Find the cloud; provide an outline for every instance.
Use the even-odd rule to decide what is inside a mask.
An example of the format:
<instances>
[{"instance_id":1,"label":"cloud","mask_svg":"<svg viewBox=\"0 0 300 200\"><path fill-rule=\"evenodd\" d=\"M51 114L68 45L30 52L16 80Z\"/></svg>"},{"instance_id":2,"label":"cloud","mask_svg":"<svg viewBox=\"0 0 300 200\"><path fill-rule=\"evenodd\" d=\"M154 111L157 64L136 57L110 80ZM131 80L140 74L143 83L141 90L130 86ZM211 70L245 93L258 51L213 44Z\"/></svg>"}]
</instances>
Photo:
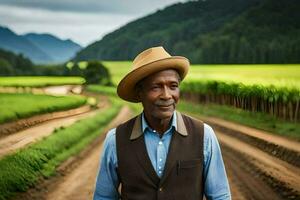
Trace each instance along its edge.
<instances>
[{"instance_id":1,"label":"cloud","mask_svg":"<svg viewBox=\"0 0 300 200\"><path fill-rule=\"evenodd\" d=\"M87 13L65 12L57 12L48 10L27 8L23 8L12 6L8 6L0 5L0 24L7 26L19 34L30 32L45 33L50 33L64 39L71 38L82 45L86 45L92 41L98 40L106 34L134 19L136 17L124 14L96 13Z\"/></svg>"},{"instance_id":2,"label":"cloud","mask_svg":"<svg viewBox=\"0 0 300 200\"><path fill-rule=\"evenodd\" d=\"M146 13L154 11L158 8L161 8L167 5L173 4L174 2L178 2L178 0L150 0L152 1L146 0L88 0L84 1L80 0L60 0L62 1L54 0L28 0L24 1L16 0L0 0L0 5L7 5L28 8L34 8L50 10L55 11L83 12L94 13L100 13L98 12L107 13L114 13L134 15L146 14Z\"/></svg>"},{"instance_id":3,"label":"cloud","mask_svg":"<svg viewBox=\"0 0 300 200\"><path fill-rule=\"evenodd\" d=\"M64 39L71 39L84 46L96 40L100 40L104 35L120 27L133 20L148 14L173 3L179 0L139 0L141 1L133 0L89 0L85 1L79 0L23 0L0 0L0 26L7 26L17 33L22 34L30 32L43 33L49 33Z\"/></svg>"}]
</instances>

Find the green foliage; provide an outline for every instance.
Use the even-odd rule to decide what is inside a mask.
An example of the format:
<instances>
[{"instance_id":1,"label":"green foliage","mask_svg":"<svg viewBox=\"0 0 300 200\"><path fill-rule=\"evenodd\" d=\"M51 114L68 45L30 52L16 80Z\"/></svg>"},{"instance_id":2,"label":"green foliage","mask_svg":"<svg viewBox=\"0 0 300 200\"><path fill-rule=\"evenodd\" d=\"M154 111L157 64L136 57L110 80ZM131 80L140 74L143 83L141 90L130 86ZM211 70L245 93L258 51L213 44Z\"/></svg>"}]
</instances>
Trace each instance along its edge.
<instances>
[{"instance_id":1,"label":"green foliage","mask_svg":"<svg viewBox=\"0 0 300 200\"><path fill-rule=\"evenodd\" d=\"M17 55L11 52L4 50L0 49L0 75L22 75L29 75L33 69L33 64L29 59L25 58L24 58L22 54Z\"/></svg>"},{"instance_id":2,"label":"green foliage","mask_svg":"<svg viewBox=\"0 0 300 200\"><path fill-rule=\"evenodd\" d=\"M114 87L110 87L98 85L88 85L86 89L86 90L91 92L100 93L106 95L112 96L117 95L116 88Z\"/></svg>"},{"instance_id":3,"label":"green foliage","mask_svg":"<svg viewBox=\"0 0 300 200\"><path fill-rule=\"evenodd\" d=\"M299 63L300 59L299 55L300 51L299 47L300 43L299 37L300 31L299 21L300 15L298 11L300 8L300 3L296 0L287 0L289 1L280 0L276 1L272 0L266 0L258 5L249 9L233 21L226 23L226 25L220 29L204 35L200 36L195 40L195 44L202 50L195 53L201 56L201 60L196 61L203 63Z\"/></svg>"},{"instance_id":4,"label":"green foliage","mask_svg":"<svg viewBox=\"0 0 300 200\"><path fill-rule=\"evenodd\" d=\"M112 85L110 74L108 70L101 62L97 61L82 62L76 63L70 62L62 64L50 65L33 65L30 60L23 58L22 55L15 55L14 53L6 51L0 49L0 76L19 76L23 75L40 76L77 76L84 77L87 81L88 84L93 84ZM5 81L0 81L0 85L5 86ZM17 86L22 86L20 83L16 83ZM29 84L25 83L23 86L27 86Z\"/></svg>"},{"instance_id":5,"label":"green foliage","mask_svg":"<svg viewBox=\"0 0 300 200\"><path fill-rule=\"evenodd\" d=\"M0 76L7 75L12 75L14 70L13 69L10 63L5 59L0 57Z\"/></svg>"},{"instance_id":6,"label":"green foliage","mask_svg":"<svg viewBox=\"0 0 300 200\"><path fill-rule=\"evenodd\" d=\"M229 106L213 104L205 104L193 103L186 101L180 101L178 108L180 111L188 113L196 116L213 117L217 117L255 128L264 130L272 133L299 140L300 142L300 136L299 132L300 128L300 124L298 123L288 122L269 115L264 113L255 113L236 108Z\"/></svg>"},{"instance_id":7,"label":"green foliage","mask_svg":"<svg viewBox=\"0 0 300 200\"><path fill-rule=\"evenodd\" d=\"M0 93L0 123L18 120L18 119L25 118L35 115L46 113L63 110L66 110L78 107L86 103L86 98L82 96L74 96L76 95L68 96L56 96L44 95L22 94L10 94Z\"/></svg>"},{"instance_id":8,"label":"green foliage","mask_svg":"<svg viewBox=\"0 0 300 200\"><path fill-rule=\"evenodd\" d=\"M0 160L0 199L7 199L12 196L15 192L24 191L35 184L37 179L41 176L47 177L53 175L57 166L69 157L77 154L85 147L102 133L103 129L118 112L121 106L120 104L114 104L114 106L107 110L93 117L82 120L66 128L59 130L42 140L13 154L6 156Z\"/></svg>"},{"instance_id":9,"label":"green foliage","mask_svg":"<svg viewBox=\"0 0 300 200\"><path fill-rule=\"evenodd\" d=\"M43 87L47 86L66 85L81 85L85 83L85 79L81 77L57 77L53 76L49 77L45 76L19 76L15 77L0 77L0 87Z\"/></svg>"},{"instance_id":10,"label":"green foliage","mask_svg":"<svg viewBox=\"0 0 300 200\"><path fill-rule=\"evenodd\" d=\"M299 115L300 111L299 107L300 99L300 91L298 88L276 87L274 85L264 86L256 84L250 85L245 85L242 83L236 83L213 80L209 81L203 81L199 80L197 81L184 82L181 86L184 96L188 99L192 99L199 102L215 103L233 106L254 112L259 112L268 113L271 115L295 122L299 121L300 117Z\"/></svg>"},{"instance_id":11,"label":"green foliage","mask_svg":"<svg viewBox=\"0 0 300 200\"><path fill-rule=\"evenodd\" d=\"M96 84L107 85L112 85L110 75L108 69L100 62L94 61L90 61L86 67L83 71L83 75L87 82L87 84Z\"/></svg>"}]
</instances>

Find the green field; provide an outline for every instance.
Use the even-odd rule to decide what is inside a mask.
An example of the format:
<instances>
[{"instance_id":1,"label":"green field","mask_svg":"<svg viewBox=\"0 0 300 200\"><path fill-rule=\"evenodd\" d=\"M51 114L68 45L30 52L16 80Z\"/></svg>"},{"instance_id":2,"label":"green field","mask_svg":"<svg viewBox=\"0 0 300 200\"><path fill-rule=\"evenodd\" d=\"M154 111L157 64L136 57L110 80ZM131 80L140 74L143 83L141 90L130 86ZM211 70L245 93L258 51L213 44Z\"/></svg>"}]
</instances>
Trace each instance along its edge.
<instances>
[{"instance_id":1,"label":"green field","mask_svg":"<svg viewBox=\"0 0 300 200\"><path fill-rule=\"evenodd\" d=\"M99 113L95 116L84 119L77 122L68 127L63 127L54 131L54 133L40 141L37 142L20 150L15 153L8 155L0 159L0 199L10 199L16 192L25 191L36 184L38 179L42 177L48 177L56 173L56 167L60 165L65 160L72 156L76 155L103 133L104 129L110 121L114 118L121 108L121 104L117 102L112 102L112 106Z\"/></svg>"},{"instance_id":2,"label":"green field","mask_svg":"<svg viewBox=\"0 0 300 200\"><path fill-rule=\"evenodd\" d=\"M86 97L74 95L70 96L60 96L40 95L36 95L27 93L23 94L10 94L0 93L0 123L3 123L20 119L28 117L39 114L57 111L62 110L66 110L78 107L86 103Z\"/></svg>"},{"instance_id":3,"label":"green field","mask_svg":"<svg viewBox=\"0 0 300 200\"><path fill-rule=\"evenodd\" d=\"M85 79L80 77L57 77L37 76L22 76L18 77L0 77L0 87L43 87L47 86L64 85L81 85L85 83Z\"/></svg>"},{"instance_id":4,"label":"green field","mask_svg":"<svg viewBox=\"0 0 300 200\"><path fill-rule=\"evenodd\" d=\"M290 88L300 88L300 64L271 64L269 65L192 65L188 74L185 81L193 81L198 80L205 81L209 80L224 81L228 82L228 81L237 83L241 82L246 85L250 85L257 84L265 86L273 85L282 87L282 86ZM132 66L132 62L128 61L106 61L102 63L107 67L108 67L110 71L113 78L113 82L117 85L124 75L131 70Z\"/></svg>"}]
</instances>

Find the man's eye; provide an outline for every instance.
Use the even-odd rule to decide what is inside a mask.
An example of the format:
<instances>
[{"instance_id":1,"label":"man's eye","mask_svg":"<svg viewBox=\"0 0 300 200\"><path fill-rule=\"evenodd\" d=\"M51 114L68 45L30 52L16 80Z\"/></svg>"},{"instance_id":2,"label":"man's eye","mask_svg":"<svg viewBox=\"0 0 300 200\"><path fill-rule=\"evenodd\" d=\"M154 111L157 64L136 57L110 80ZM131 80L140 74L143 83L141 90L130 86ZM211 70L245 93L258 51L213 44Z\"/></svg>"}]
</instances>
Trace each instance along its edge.
<instances>
[{"instance_id":1,"label":"man's eye","mask_svg":"<svg viewBox=\"0 0 300 200\"><path fill-rule=\"evenodd\" d=\"M171 89L177 89L178 87L178 85L171 85Z\"/></svg>"}]
</instances>

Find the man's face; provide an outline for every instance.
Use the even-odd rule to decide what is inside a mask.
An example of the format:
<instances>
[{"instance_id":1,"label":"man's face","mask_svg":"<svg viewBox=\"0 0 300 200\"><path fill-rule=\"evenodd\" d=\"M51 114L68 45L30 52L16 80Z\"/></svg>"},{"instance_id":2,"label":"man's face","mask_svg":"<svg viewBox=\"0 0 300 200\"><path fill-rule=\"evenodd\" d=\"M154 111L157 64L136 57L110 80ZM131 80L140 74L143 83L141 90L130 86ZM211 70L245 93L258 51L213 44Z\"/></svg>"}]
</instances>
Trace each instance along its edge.
<instances>
[{"instance_id":1,"label":"man's face","mask_svg":"<svg viewBox=\"0 0 300 200\"><path fill-rule=\"evenodd\" d=\"M163 120L161 119L166 119L171 118L174 111L176 103L178 102L180 93L179 88L179 76L176 70L169 69L168 70L164 70L153 74L144 79L141 83L141 87L138 93L141 101L143 105L146 116L153 118Z\"/></svg>"}]
</instances>

